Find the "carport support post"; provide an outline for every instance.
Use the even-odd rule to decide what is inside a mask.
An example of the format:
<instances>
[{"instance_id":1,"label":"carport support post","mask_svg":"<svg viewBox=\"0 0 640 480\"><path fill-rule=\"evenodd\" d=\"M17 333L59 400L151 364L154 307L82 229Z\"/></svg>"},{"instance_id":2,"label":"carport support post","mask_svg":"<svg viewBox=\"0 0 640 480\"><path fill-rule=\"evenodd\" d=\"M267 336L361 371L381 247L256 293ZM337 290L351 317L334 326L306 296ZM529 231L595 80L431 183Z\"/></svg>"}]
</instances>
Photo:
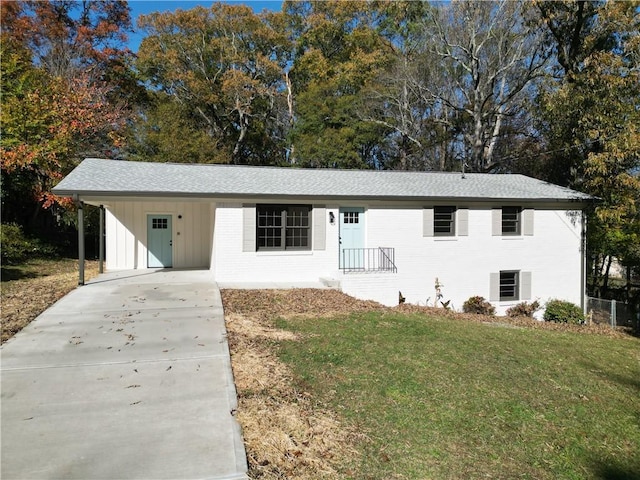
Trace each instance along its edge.
<instances>
[{"instance_id":1,"label":"carport support post","mask_svg":"<svg viewBox=\"0 0 640 480\"><path fill-rule=\"evenodd\" d=\"M84 227L84 221L83 202L76 197L76 201L78 210L78 262L79 274L78 285L85 285L84 273L85 261L85 250Z\"/></svg>"},{"instance_id":2,"label":"carport support post","mask_svg":"<svg viewBox=\"0 0 640 480\"><path fill-rule=\"evenodd\" d=\"M99 273L103 273L104 269L104 210L104 206L100 204L99 211L99 269Z\"/></svg>"}]
</instances>

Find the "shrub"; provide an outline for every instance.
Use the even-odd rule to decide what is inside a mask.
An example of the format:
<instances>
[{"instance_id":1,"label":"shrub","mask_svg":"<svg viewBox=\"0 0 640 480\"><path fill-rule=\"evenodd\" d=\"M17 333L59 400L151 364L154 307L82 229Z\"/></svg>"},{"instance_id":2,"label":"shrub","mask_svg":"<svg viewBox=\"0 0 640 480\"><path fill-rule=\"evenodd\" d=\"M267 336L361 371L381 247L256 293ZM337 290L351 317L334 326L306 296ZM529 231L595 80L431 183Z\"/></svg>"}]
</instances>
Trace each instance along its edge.
<instances>
[{"instance_id":1,"label":"shrub","mask_svg":"<svg viewBox=\"0 0 640 480\"><path fill-rule=\"evenodd\" d=\"M468 313L480 314L487 315L495 315L495 307L490 303L482 296L474 296L471 297L463 303L463 312Z\"/></svg>"},{"instance_id":2,"label":"shrub","mask_svg":"<svg viewBox=\"0 0 640 480\"><path fill-rule=\"evenodd\" d=\"M538 311L541 307L539 302L536 300L531 303L525 301L507 309L505 314L509 317L533 317L536 311Z\"/></svg>"},{"instance_id":3,"label":"shrub","mask_svg":"<svg viewBox=\"0 0 640 480\"><path fill-rule=\"evenodd\" d=\"M578 306L570 302L556 299L554 299L547 302L545 312L543 317L545 321L560 323L579 324L584 323L585 319L582 309Z\"/></svg>"},{"instance_id":4,"label":"shrub","mask_svg":"<svg viewBox=\"0 0 640 480\"><path fill-rule=\"evenodd\" d=\"M57 256L57 252L56 248L37 239L32 239L24 235L21 226L12 223L10 224L2 224L0 232L1 258L2 264L13 265L21 263L29 258L38 257L48 257Z\"/></svg>"},{"instance_id":5,"label":"shrub","mask_svg":"<svg viewBox=\"0 0 640 480\"><path fill-rule=\"evenodd\" d=\"M1 253L2 264L15 264L24 261L28 256L31 250L31 243L26 239L20 226L16 224L2 224L0 233Z\"/></svg>"}]
</instances>

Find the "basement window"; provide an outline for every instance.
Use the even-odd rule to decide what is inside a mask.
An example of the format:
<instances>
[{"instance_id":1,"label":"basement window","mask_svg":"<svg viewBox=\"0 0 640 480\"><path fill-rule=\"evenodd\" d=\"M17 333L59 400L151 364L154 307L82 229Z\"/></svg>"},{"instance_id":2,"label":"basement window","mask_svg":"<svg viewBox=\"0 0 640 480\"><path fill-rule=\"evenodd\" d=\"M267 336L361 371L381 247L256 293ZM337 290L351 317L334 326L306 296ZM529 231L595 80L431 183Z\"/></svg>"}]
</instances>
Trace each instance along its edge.
<instances>
[{"instance_id":1,"label":"basement window","mask_svg":"<svg viewBox=\"0 0 640 480\"><path fill-rule=\"evenodd\" d=\"M499 289L500 301L511 301L519 299L519 271L500 271L500 280Z\"/></svg>"}]
</instances>

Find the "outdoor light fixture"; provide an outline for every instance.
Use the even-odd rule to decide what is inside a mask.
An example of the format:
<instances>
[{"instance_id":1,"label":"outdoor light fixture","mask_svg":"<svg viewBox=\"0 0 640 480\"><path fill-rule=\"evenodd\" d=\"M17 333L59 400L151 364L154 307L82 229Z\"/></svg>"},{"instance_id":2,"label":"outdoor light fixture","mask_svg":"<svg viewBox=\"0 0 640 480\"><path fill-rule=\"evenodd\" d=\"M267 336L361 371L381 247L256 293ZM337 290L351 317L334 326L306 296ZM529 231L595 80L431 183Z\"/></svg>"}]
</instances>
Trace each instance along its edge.
<instances>
[{"instance_id":1,"label":"outdoor light fixture","mask_svg":"<svg viewBox=\"0 0 640 480\"><path fill-rule=\"evenodd\" d=\"M335 224L335 216L333 212L329 212L329 217L330 223L331 225Z\"/></svg>"}]
</instances>

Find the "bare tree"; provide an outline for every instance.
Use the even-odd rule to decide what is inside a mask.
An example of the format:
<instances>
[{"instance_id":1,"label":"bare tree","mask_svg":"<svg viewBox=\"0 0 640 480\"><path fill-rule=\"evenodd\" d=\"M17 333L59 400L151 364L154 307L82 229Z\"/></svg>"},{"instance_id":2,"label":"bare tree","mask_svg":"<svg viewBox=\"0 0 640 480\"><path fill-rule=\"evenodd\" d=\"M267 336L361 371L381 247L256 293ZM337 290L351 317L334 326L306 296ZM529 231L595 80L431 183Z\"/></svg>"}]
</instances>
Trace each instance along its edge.
<instances>
[{"instance_id":1,"label":"bare tree","mask_svg":"<svg viewBox=\"0 0 640 480\"><path fill-rule=\"evenodd\" d=\"M425 89L428 84L434 91L445 82L443 71L428 56L431 40L424 27L426 19L431 17L428 12L432 7L427 2L399 1L381 1L376 5L380 10L380 32L385 38L388 57L395 60L377 78L369 82L363 93L364 97L363 108L360 113L362 119L383 126L387 133L383 146L388 162L384 167L405 170L445 170L450 162L451 149L446 139L450 137L451 121L445 120L450 114L450 108Z\"/></svg>"},{"instance_id":2,"label":"bare tree","mask_svg":"<svg viewBox=\"0 0 640 480\"><path fill-rule=\"evenodd\" d=\"M534 81L543 74L549 55L545 49L538 30L530 26L528 17L535 11L526 3L503 0L498 2L466 1L459 0L432 11L432 16L425 25L426 33L425 38L433 38L425 53L431 61L437 62L444 73L441 77L444 83L422 83L421 96L448 108L454 114L439 120L447 122L456 119L451 131L460 135L468 167L474 171L490 171L496 168L500 162L495 155L497 146L509 117L516 115L523 108L523 99L531 89Z\"/></svg>"}]
</instances>

